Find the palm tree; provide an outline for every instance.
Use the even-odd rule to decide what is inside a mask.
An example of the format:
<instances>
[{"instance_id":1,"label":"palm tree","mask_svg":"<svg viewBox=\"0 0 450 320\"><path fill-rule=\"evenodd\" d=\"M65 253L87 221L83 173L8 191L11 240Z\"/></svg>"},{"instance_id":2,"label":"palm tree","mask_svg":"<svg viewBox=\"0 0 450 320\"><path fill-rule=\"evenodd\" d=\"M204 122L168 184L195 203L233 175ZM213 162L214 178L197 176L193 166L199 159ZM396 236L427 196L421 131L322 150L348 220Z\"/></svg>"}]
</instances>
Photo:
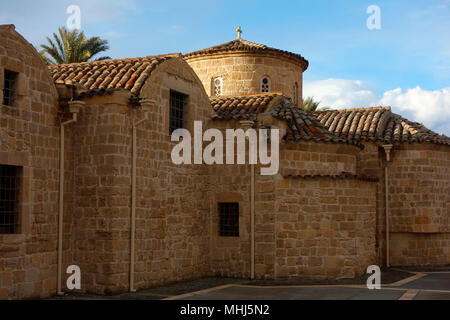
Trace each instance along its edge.
<instances>
[{"instance_id":1,"label":"palm tree","mask_svg":"<svg viewBox=\"0 0 450 320\"><path fill-rule=\"evenodd\" d=\"M315 101L314 102L313 97L308 97L304 99L303 100L303 105L302 109L307 112L312 112L318 110L323 110L321 111L330 110L330 107L326 107L318 108L320 104L320 102Z\"/></svg>"},{"instance_id":2,"label":"palm tree","mask_svg":"<svg viewBox=\"0 0 450 320\"><path fill-rule=\"evenodd\" d=\"M313 97L308 97L304 99L303 100L303 110L307 112L309 112L316 111L320 103L313 100Z\"/></svg>"},{"instance_id":3,"label":"palm tree","mask_svg":"<svg viewBox=\"0 0 450 320\"><path fill-rule=\"evenodd\" d=\"M42 50L39 52L41 56L47 64L64 64L82 62L90 61L96 55L109 49L108 41L100 39L99 37L86 38L84 32L76 29L69 31L64 27L58 29L59 36L53 32L53 39L47 36L48 45L41 45ZM104 56L94 60L104 60L111 59L110 57Z\"/></svg>"}]
</instances>

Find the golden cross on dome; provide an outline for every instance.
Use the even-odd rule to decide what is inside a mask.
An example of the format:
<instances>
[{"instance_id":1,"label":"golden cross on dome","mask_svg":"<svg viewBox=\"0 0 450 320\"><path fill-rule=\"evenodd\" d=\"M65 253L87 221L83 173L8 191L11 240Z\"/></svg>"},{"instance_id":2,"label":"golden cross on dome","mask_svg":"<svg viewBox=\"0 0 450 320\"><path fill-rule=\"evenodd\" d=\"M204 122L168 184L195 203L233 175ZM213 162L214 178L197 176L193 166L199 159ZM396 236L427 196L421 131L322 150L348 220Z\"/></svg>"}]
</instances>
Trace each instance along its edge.
<instances>
[{"instance_id":1,"label":"golden cross on dome","mask_svg":"<svg viewBox=\"0 0 450 320\"><path fill-rule=\"evenodd\" d=\"M242 30L240 26L238 26L237 30L236 28L237 35L238 33L237 39L240 40L241 38Z\"/></svg>"}]
</instances>

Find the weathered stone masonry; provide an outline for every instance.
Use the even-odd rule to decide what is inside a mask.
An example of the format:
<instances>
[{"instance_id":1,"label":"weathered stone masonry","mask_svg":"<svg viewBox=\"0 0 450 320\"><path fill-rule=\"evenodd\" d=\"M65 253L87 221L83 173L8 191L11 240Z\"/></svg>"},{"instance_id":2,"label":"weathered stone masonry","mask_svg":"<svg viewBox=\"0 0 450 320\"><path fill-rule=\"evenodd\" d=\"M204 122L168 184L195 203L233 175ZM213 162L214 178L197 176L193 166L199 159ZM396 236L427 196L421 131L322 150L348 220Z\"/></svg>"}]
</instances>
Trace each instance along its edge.
<instances>
[{"instance_id":1,"label":"weathered stone masonry","mask_svg":"<svg viewBox=\"0 0 450 320\"><path fill-rule=\"evenodd\" d=\"M19 234L0 234L0 299L34 297L44 297L54 294L56 282L56 235L58 207L58 180L59 138L58 131L59 119L56 89L49 75L47 67L33 47L15 31L13 26L0 26L0 82L3 88L4 68L18 74L15 106L1 105L0 132L0 164L21 167L20 221ZM3 101L3 90L0 90L0 101Z\"/></svg>"},{"instance_id":2,"label":"weathered stone masonry","mask_svg":"<svg viewBox=\"0 0 450 320\"><path fill-rule=\"evenodd\" d=\"M242 128L241 120L252 121L254 128L280 129L280 168L275 176L260 176L260 165L255 165L255 279L336 279L362 275L369 264L386 264L386 194L390 218L390 264L396 266L445 265L450 263L450 213L449 209L450 165L450 138L435 133L382 107L345 110L320 111L308 114L301 110L302 74L309 65L302 56L240 39L185 55L175 54L151 57L112 60L47 67L33 47L14 30L14 25L0 26L0 89L3 89L5 69L17 73L16 100L12 106L0 105L0 165L20 166L19 227L15 234L0 234L0 299L44 298L57 293L57 268L60 124L71 118L67 102L82 101L76 122L66 126L64 161L63 287L65 291L66 267L73 264L82 267L82 292L113 294L130 290L133 142L133 125L142 120L137 128L136 189L136 217L134 289L142 289L173 282L210 276L251 277L251 165L175 165L171 160L172 141L169 132L171 90L186 96L183 127L192 132L194 120L202 121L204 129ZM220 237L218 206L220 202L233 202L239 205L239 237ZM222 95L210 98L212 79L222 78ZM260 92L262 77L270 78L270 92ZM392 144L391 161L387 161L383 146ZM388 187L386 191L384 171L388 166Z\"/></svg>"}]
</instances>

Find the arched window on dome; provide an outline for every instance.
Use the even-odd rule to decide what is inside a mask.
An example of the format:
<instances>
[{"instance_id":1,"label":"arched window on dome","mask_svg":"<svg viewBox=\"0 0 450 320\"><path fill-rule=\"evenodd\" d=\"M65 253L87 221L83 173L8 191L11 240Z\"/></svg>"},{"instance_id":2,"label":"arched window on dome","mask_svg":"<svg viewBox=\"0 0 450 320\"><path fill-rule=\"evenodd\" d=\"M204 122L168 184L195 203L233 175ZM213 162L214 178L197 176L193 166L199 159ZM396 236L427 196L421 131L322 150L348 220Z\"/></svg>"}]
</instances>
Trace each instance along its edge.
<instances>
[{"instance_id":1,"label":"arched window on dome","mask_svg":"<svg viewBox=\"0 0 450 320\"><path fill-rule=\"evenodd\" d=\"M298 106L299 105L298 100L298 84L299 83L295 82L293 90L293 100L294 104Z\"/></svg>"},{"instance_id":2,"label":"arched window on dome","mask_svg":"<svg viewBox=\"0 0 450 320\"><path fill-rule=\"evenodd\" d=\"M270 78L266 76L261 79L261 92L270 92Z\"/></svg>"},{"instance_id":3,"label":"arched window on dome","mask_svg":"<svg viewBox=\"0 0 450 320\"><path fill-rule=\"evenodd\" d=\"M212 82L212 86L211 95L214 96L221 96L223 91L223 81L221 77L216 77L218 78L214 78Z\"/></svg>"}]
</instances>

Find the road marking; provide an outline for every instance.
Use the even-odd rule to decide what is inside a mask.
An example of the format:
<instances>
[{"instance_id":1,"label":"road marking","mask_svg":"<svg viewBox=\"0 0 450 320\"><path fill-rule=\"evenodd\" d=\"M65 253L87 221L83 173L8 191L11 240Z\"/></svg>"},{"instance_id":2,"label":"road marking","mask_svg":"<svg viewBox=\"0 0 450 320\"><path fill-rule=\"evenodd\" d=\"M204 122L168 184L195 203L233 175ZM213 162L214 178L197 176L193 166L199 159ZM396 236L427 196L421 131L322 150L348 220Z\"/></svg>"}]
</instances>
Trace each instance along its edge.
<instances>
[{"instance_id":1,"label":"road marking","mask_svg":"<svg viewBox=\"0 0 450 320\"><path fill-rule=\"evenodd\" d=\"M175 300L187 298L192 296L202 294L211 292L235 286L235 284L225 284L227 285L223 285L215 287L197 291L189 293L169 297L161 300Z\"/></svg>"},{"instance_id":2,"label":"road marking","mask_svg":"<svg viewBox=\"0 0 450 320\"><path fill-rule=\"evenodd\" d=\"M340 288L355 288L362 289L367 288L366 285L351 284L318 285L279 285L269 286L251 285L239 284L228 284L180 295L167 297L167 298L161 300L174 300L183 299L197 295L211 292L233 287L267 289L296 288L333 288L331 287ZM406 292L398 300L413 300L420 291L430 291L448 293L450 291L444 290L416 289L399 288L401 286L426 276L429 273L406 271L415 275L390 284L382 284L382 290L400 290Z\"/></svg>"},{"instance_id":3,"label":"road marking","mask_svg":"<svg viewBox=\"0 0 450 320\"><path fill-rule=\"evenodd\" d=\"M400 300L413 300L420 291L421 290L412 289L411 290L407 290L399 299Z\"/></svg>"},{"instance_id":4,"label":"road marking","mask_svg":"<svg viewBox=\"0 0 450 320\"><path fill-rule=\"evenodd\" d=\"M427 275L428 274L422 273L417 272L418 273L414 273L416 274L412 276L393 283L388 285L391 286L395 286L395 287L404 285L410 282L414 281L423 277Z\"/></svg>"},{"instance_id":5,"label":"road marking","mask_svg":"<svg viewBox=\"0 0 450 320\"><path fill-rule=\"evenodd\" d=\"M236 284L236 287L251 288L263 289L265 288L269 289L288 288L330 288L335 287L354 288L358 288L367 289L367 285L353 284L355 285L350 284L346 285L345 284L339 285L324 285L326 284L320 285L321 284L316 285L312 284L304 285L278 285L270 286L252 285L240 284Z\"/></svg>"}]
</instances>

